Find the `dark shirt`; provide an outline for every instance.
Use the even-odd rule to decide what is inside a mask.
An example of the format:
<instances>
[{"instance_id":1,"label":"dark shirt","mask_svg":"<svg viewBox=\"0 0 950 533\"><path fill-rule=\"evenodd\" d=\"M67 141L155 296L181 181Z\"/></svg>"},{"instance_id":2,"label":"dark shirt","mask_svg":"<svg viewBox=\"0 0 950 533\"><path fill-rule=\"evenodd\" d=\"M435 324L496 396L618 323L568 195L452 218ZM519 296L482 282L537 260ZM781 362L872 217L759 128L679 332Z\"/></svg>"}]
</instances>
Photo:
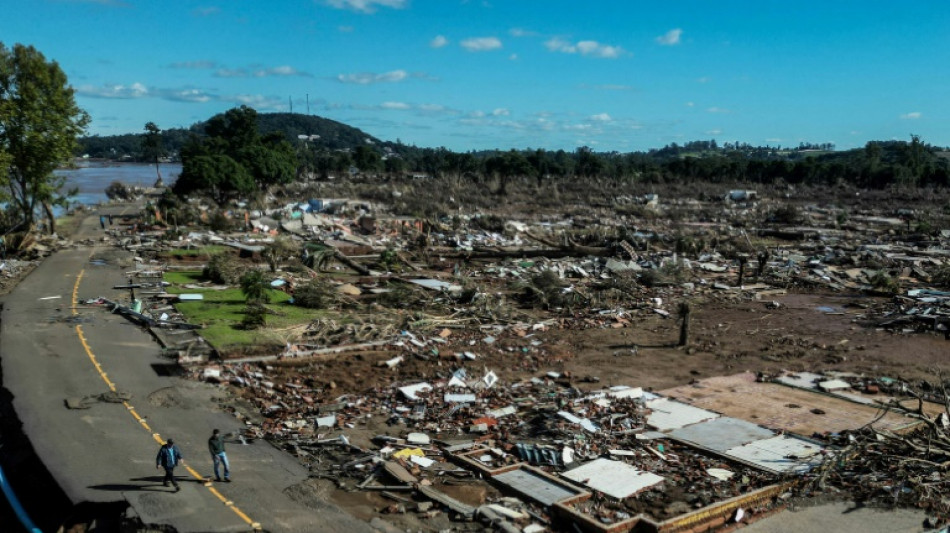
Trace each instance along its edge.
<instances>
[{"instance_id":1,"label":"dark shirt","mask_svg":"<svg viewBox=\"0 0 950 533\"><path fill-rule=\"evenodd\" d=\"M156 465L166 468L175 468L181 460L183 458L180 451L176 445L169 446L164 444L159 450L156 459Z\"/></svg>"},{"instance_id":2,"label":"dark shirt","mask_svg":"<svg viewBox=\"0 0 950 533\"><path fill-rule=\"evenodd\" d=\"M208 445L209 451L212 455L216 455L225 452L225 445L223 436L219 435L210 437L208 441Z\"/></svg>"}]
</instances>

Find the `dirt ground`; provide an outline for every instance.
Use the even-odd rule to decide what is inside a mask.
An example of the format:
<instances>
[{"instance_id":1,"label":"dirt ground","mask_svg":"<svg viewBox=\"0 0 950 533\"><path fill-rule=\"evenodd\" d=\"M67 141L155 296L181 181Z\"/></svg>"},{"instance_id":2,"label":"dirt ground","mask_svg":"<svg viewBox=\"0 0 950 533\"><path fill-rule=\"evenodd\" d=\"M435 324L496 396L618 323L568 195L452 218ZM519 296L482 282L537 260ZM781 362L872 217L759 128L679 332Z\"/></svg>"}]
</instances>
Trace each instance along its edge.
<instances>
[{"instance_id":1,"label":"dirt ground","mask_svg":"<svg viewBox=\"0 0 950 533\"><path fill-rule=\"evenodd\" d=\"M902 334L867 328L859 324L863 306L876 299L862 295L820 294L790 294L763 301L712 301L700 305L691 318L692 337L689 349L674 347L680 329L677 319L652 315L623 328L557 329L492 333L450 331L447 343L439 348L440 356L424 360L410 358L392 371L380 368L378 363L395 355L388 351L372 351L339 355L317 361L284 360L290 372L306 375L332 395L355 394L398 381L435 378L446 375L454 366L463 364L453 355L463 351L475 352L477 359L463 362L465 367L493 370L504 380L517 381L552 372L569 374L571 383L584 390L616 385L641 386L655 391L682 385L698 379L747 372L777 373L784 370L817 372L829 370L912 380L932 379L950 355L950 344L943 337L920 333ZM482 341L491 335L497 338L490 346ZM777 309L768 308L773 301L780 303Z\"/></svg>"}]
</instances>

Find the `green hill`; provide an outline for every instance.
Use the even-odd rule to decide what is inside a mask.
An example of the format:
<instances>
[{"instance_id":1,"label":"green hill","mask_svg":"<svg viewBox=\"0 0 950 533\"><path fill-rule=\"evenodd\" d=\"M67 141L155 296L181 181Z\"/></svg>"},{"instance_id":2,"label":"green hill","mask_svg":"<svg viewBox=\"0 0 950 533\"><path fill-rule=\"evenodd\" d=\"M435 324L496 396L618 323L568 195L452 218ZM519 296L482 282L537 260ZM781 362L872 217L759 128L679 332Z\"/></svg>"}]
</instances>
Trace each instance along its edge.
<instances>
[{"instance_id":1,"label":"green hill","mask_svg":"<svg viewBox=\"0 0 950 533\"><path fill-rule=\"evenodd\" d=\"M262 135L278 132L282 133L290 142L299 142L301 136L307 136L307 142L316 149L322 148L331 150L352 149L370 142L377 145L389 145L357 128L324 117L291 113L259 113L258 118L258 128ZM131 133L111 136L88 136L80 138L77 156L88 155L93 158L136 161L141 161L143 133ZM166 153L175 160L182 146L192 134L202 135L206 122L195 123L189 128L174 128L162 131L163 143Z\"/></svg>"}]
</instances>

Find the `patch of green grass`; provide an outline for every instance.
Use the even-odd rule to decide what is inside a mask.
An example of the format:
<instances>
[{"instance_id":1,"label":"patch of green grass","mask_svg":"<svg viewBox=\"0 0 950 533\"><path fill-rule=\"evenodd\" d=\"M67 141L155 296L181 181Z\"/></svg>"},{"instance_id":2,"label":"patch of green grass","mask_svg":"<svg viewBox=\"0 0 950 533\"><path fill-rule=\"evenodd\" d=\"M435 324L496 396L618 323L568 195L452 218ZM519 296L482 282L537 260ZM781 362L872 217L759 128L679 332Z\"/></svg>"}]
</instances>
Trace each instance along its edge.
<instances>
[{"instance_id":1,"label":"patch of green grass","mask_svg":"<svg viewBox=\"0 0 950 533\"><path fill-rule=\"evenodd\" d=\"M202 282L202 271L166 271L163 276L163 280L172 284L169 288L170 293L178 294L185 291L181 288L175 286Z\"/></svg>"},{"instance_id":2,"label":"patch of green grass","mask_svg":"<svg viewBox=\"0 0 950 533\"><path fill-rule=\"evenodd\" d=\"M258 330L245 330L239 326L244 317L245 297L239 288L231 288L222 290L185 288L181 285L201 282L201 273L196 271L165 272L164 280L173 284L168 287L168 292L175 294L187 293L192 294L199 293L203 295L203 300L180 302L174 306L185 316L186 321L193 324L202 324L206 327L199 332L209 344L219 349L226 347L243 345L280 344L274 335L268 335L268 329L280 329L307 323L316 318L328 315L326 311L306 309L289 303L290 295L281 291L269 290L271 302L266 306L268 310L266 327Z\"/></svg>"}]
</instances>

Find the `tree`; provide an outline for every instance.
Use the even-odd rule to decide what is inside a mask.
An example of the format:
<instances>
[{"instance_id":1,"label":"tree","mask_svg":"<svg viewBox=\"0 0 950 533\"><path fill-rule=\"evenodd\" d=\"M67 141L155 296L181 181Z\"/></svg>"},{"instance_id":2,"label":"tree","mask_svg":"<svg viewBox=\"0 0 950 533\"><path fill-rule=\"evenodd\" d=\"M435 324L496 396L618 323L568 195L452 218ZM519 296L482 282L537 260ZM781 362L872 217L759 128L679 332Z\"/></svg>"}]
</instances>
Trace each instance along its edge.
<instances>
[{"instance_id":1,"label":"tree","mask_svg":"<svg viewBox=\"0 0 950 533\"><path fill-rule=\"evenodd\" d=\"M147 122L145 125L145 134L142 140L142 150L144 159L155 164L157 176L156 187L161 187L164 185L159 167L160 159L164 154L164 150L163 139L161 131L154 122Z\"/></svg>"},{"instance_id":2,"label":"tree","mask_svg":"<svg viewBox=\"0 0 950 533\"><path fill-rule=\"evenodd\" d=\"M252 269L245 273L240 279L240 284L242 293L248 303L268 303L270 299L269 290L269 286L262 271L256 269Z\"/></svg>"},{"instance_id":3,"label":"tree","mask_svg":"<svg viewBox=\"0 0 950 533\"><path fill-rule=\"evenodd\" d=\"M48 62L42 54L33 47L16 44L11 51L0 42L0 165L0 185L4 190L3 201L7 202L26 225L32 227L39 208L44 210L48 223L48 232L55 233L54 205L65 205L70 193L62 194L65 176L56 176L53 171L72 157L77 146L77 137L84 131L90 120L88 114L77 106L74 97L74 89L68 85L67 77L55 61Z\"/></svg>"},{"instance_id":4,"label":"tree","mask_svg":"<svg viewBox=\"0 0 950 533\"><path fill-rule=\"evenodd\" d=\"M356 147L353 157L354 164L361 172L366 173L378 172L382 165L382 158L377 150L367 145L361 145Z\"/></svg>"},{"instance_id":5,"label":"tree","mask_svg":"<svg viewBox=\"0 0 950 533\"><path fill-rule=\"evenodd\" d=\"M219 203L235 195L247 195L258 189L265 189L270 186L289 183L296 177L297 159L293 146L279 134L260 135L257 129L257 112L251 108L242 106L212 117L205 126L206 138L193 137L182 148L182 172L174 187L174 193L182 195L198 192L210 193Z\"/></svg>"},{"instance_id":6,"label":"tree","mask_svg":"<svg viewBox=\"0 0 950 533\"><path fill-rule=\"evenodd\" d=\"M221 203L235 193L243 195L254 191L255 185L254 180L244 167L227 155L200 155L188 159L188 164L183 166L182 172L174 186L174 192L181 196L200 191L209 193L217 202Z\"/></svg>"}]
</instances>

